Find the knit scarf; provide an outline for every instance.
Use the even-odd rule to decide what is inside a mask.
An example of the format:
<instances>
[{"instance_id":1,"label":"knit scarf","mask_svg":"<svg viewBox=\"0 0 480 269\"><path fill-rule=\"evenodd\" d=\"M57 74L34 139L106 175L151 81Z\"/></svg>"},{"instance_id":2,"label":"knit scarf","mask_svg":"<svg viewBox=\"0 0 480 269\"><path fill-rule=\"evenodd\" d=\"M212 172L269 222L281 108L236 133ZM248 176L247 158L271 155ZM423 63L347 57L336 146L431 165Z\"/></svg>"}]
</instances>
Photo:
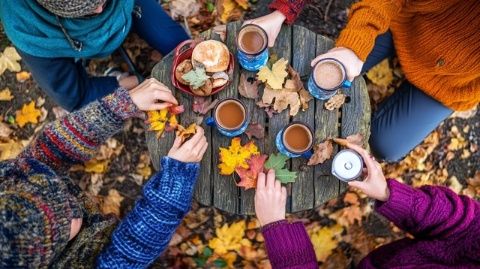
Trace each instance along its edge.
<instances>
[{"instance_id":1,"label":"knit scarf","mask_svg":"<svg viewBox=\"0 0 480 269\"><path fill-rule=\"evenodd\" d=\"M120 46L126 37L131 27L134 4L134 0L110 0L102 13L95 16L82 18L63 18L50 13L34 0L21 0L11 1L0 0L0 17L7 35L14 45L23 52L37 57L52 58L64 57L83 58L103 57L109 55Z\"/></svg>"}]
</instances>

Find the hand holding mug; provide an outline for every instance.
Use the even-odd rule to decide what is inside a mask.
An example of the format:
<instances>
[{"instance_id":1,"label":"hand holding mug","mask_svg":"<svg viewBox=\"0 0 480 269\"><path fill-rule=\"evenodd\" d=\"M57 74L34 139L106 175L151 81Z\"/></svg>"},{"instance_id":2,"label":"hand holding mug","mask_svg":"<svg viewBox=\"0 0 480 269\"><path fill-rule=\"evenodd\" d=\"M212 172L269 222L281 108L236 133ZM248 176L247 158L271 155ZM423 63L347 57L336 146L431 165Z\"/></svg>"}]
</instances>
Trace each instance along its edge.
<instances>
[{"instance_id":1,"label":"hand holding mug","mask_svg":"<svg viewBox=\"0 0 480 269\"><path fill-rule=\"evenodd\" d=\"M189 163L193 163L201 161L208 147L208 143L206 138L204 134L204 129L198 126L197 125L195 134L188 140L182 144L182 140L181 137L177 136L167 156L171 158L182 162Z\"/></svg>"},{"instance_id":2,"label":"hand holding mug","mask_svg":"<svg viewBox=\"0 0 480 269\"><path fill-rule=\"evenodd\" d=\"M352 181L348 182L349 186L357 188L362 191L368 196L375 199L383 202L387 201L390 195L387 183L380 164L371 156L369 154L367 151L360 147L351 143L346 146L359 153L362 157L366 166L366 175L363 181Z\"/></svg>"},{"instance_id":3,"label":"hand holding mug","mask_svg":"<svg viewBox=\"0 0 480 269\"><path fill-rule=\"evenodd\" d=\"M172 106L171 104L178 105L178 102L173 95L170 89L160 82L153 78L151 78L146 80L139 85L133 89L129 91L130 96L133 102L139 109L144 111L155 110L160 110Z\"/></svg>"},{"instance_id":4,"label":"hand holding mug","mask_svg":"<svg viewBox=\"0 0 480 269\"><path fill-rule=\"evenodd\" d=\"M317 62L323 59L330 58L336 59L343 64L346 70L347 79L352 82L354 78L361 74L361 72L364 62L360 60L356 54L351 50L347 48L341 47L336 47L323 54L320 55L313 59L310 66L314 67Z\"/></svg>"},{"instance_id":5,"label":"hand holding mug","mask_svg":"<svg viewBox=\"0 0 480 269\"><path fill-rule=\"evenodd\" d=\"M275 11L267 15L250 20L244 22L244 24L254 24L259 26L264 29L267 34L268 38L268 46L273 47L276 39L281 29L281 27L286 18L280 11Z\"/></svg>"},{"instance_id":6,"label":"hand holding mug","mask_svg":"<svg viewBox=\"0 0 480 269\"><path fill-rule=\"evenodd\" d=\"M261 225L264 226L270 223L281 220L285 219L286 203L287 193L285 187L282 187L280 181L275 180L275 170L269 170L267 174L261 173L258 176L257 186L255 194L255 209L256 215Z\"/></svg>"}]
</instances>

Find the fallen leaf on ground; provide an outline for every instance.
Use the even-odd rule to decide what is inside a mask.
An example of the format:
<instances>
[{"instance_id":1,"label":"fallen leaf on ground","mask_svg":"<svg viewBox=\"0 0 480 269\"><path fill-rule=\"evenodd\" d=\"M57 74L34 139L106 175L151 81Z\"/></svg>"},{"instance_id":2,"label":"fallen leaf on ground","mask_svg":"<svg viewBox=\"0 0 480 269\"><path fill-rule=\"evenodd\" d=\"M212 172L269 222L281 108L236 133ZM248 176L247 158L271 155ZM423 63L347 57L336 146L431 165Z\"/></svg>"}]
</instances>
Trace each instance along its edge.
<instances>
[{"instance_id":1,"label":"fallen leaf on ground","mask_svg":"<svg viewBox=\"0 0 480 269\"><path fill-rule=\"evenodd\" d=\"M199 97L195 96L193 100L192 109L195 112L203 115L207 114L210 110L214 108L219 101L220 100L216 99L212 101L209 99L205 97Z\"/></svg>"},{"instance_id":2,"label":"fallen leaf on ground","mask_svg":"<svg viewBox=\"0 0 480 269\"><path fill-rule=\"evenodd\" d=\"M194 16L198 13L200 9L200 5L198 4L196 0L173 0L169 2L170 11L170 15L175 19L176 19L180 16L181 16L185 18L192 16Z\"/></svg>"},{"instance_id":3,"label":"fallen leaf on ground","mask_svg":"<svg viewBox=\"0 0 480 269\"><path fill-rule=\"evenodd\" d=\"M298 93L285 90L275 90L271 89L267 84L264 89L262 100L263 104L269 104L273 103L273 108L277 113L281 113L284 110L290 105L290 115L295 116L299 110L301 105Z\"/></svg>"},{"instance_id":4,"label":"fallen leaf on ground","mask_svg":"<svg viewBox=\"0 0 480 269\"><path fill-rule=\"evenodd\" d=\"M345 103L346 97L346 95L341 93L339 93L337 94L331 98L325 103L325 107L326 109L331 111L343 107L341 106Z\"/></svg>"},{"instance_id":5,"label":"fallen leaf on ground","mask_svg":"<svg viewBox=\"0 0 480 269\"><path fill-rule=\"evenodd\" d=\"M321 262L325 262L328 257L329 257L333 250L337 248L339 242L339 238L344 229L340 225L336 225L331 227L323 227L319 229L318 227L312 230L308 230L315 252L317 260Z\"/></svg>"},{"instance_id":6,"label":"fallen leaf on ground","mask_svg":"<svg viewBox=\"0 0 480 269\"><path fill-rule=\"evenodd\" d=\"M148 152L144 152L140 155L139 162L136 167L136 173L137 173L142 176L143 180L144 180L148 179L151 175L152 174L152 170L150 166L150 156Z\"/></svg>"},{"instance_id":7,"label":"fallen leaf on ground","mask_svg":"<svg viewBox=\"0 0 480 269\"><path fill-rule=\"evenodd\" d=\"M10 89L8 87L6 88L1 91L0 92L0 101L11 101L14 97L11 93Z\"/></svg>"},{"instance_id":8,"label":"fallen leaf on ground","mask_svg":"<svg viewBox=\"0 0 480 269\"><path fill-rule=\"evenodd\" d=\"M110 189L107 196L102 199L101 207L100 207L103 214L108 214L112 213L116 215L118 218L120 215L120 208L121 202L125 199L119 193L116 189Z\"/></svg>"},{"instance_id":9,"label":"fallen leaf on ground","mask_svg":"<svg viewBox=\"0 0 480 269\"><path fill-rule=\"evenodd\" d=\"M108 168L109 162L109 160L101 160L93 159L88 161L84 164L85 168L85 172L94 173L99 173L101 174L106 172Z\"/></svg>"},{"instance_id":10,"label":"fallen leaf on ground","mask_svg":"<svg viewBox=\"0 0 480 269\"><path fill-rule=\"evenodd\" d=\"M246 144L242 146L240 137L236 137L231 140L231 144L228 148L224 148L220 147L219 152L220 163L218 166L221 175L230 175L234 172L236 168L243 168L247 169L249 167L246 161L248 159L253 155L259 154L258 148L253 141L250 141Z\"/></svg>"},{"instance_id":11,"label":"fallen leaf on ground","mask_svg":"<svg viewBox=\"0 0 480 269\"><path fill-rule=\"evenodd\" d=\"M347 192L344 197L343 201L351 205L358 205L359 203L359 198L357 194L353 192Z\"/></svg>"},{"instance_id":12,"label":"fallen leaf on ground","mask_svg":"<svg viewBox=\"0 0 480 269\"><path fill-rule=\"evenodd\" d=\"M249 8L249 1L247 0L235 0L236 3L245 10Z\"/></svg>"},{"instance_id":13,"label":"fallen leaf on ground","mask_svg":"<svg viewBox=\"0 0 480 269\"><path fill-rule=\"evenodd\" d=\"M264 126L258 123L250 123L247 128L245 132L245 133L248 137L250 139L253 137L260 139L264 138L265 133L265 129Z\"/></svg>"},{"instance_id":14,"label":"fallen leaf on ground","mask_svg":"<svg viewBox=\"0 0 480 269\"><path fill-rule=\"evenodd\" d=\"M24 146L21 142L16 141L12 139L5 143L0 143L0 161L1 161L14 158L23 150Z\"/></svg>"},{"instance_id":15,"label":"fallen leaf on ground","mask_svg":"<svg viewBox=\"0 0 480 269\"><path fill-rule=\"evenodd\" d=\"M7 70L11 71L12 72L19 72L21 69L21 65L17 62L22 59L21 58L14 47L6 47L3 53L0 54L0 75L1 75Z\"/></svg>"},{"instance_id":16,"label":"fallen leaf on ground","mask_svg":"<svg viewBox=\"0 0 480 269\"><path fill-rule=\"evenodd\" d=\"M1 122L0 123L0 138L9 138L10 134L12 134L13 130L12 131L8 124Z\"/></svg>"},{"instance_id":17,"label":"fallen leaf on ground","mask_svg":"<svg viewBox=\"0 0 480 269\"><path fill-rule=\"evenodd\" d=\"M186 128L181 125L178 125L178 127L176 135L181 138L182 143L189 139L191 137L196 133L196 127L197 127L196 123L192 123Z\"/></svg>"},{"instance_id":18,"label":"fallen leaf on ground","mask_svg":"<svg viewBox=\"0 0 480 269\"><path fill-rule=\"evenodd\" d=\"M30 79L31 75L29 72L23 71L21 72L16 73L16 78L18 82L22 83L29 79Z\"/></svg>"},{"instance_id":19,"label":"fallen leaf on ground","mask_svg":"<svg viewBox=\"0 0 480 269\"><path fill-rule=\"evenodd\" d=\"M389 86L392 83L393 79L393 72L391 68L390 69L389 59L386 59L381 62L372 68L367 72L367 78L371 80L372 82L378 86L385 87Z\"/></svg>"},{"instance_id":20,"label":"fallen leaf on ground","mask_svg":"<svg viewBox=\"0 0 480 269\"><path fill-rule=\"evenodd\" d=\"M239 252L242 246L251 246L251 243L248 239L244 238L246 226L245 220L241 220L230 225L226 224L219 228L216 228L216 237L215 237L209 241L208 246L218 255L223 255L230 251L234 251Z\"/></svg>"},{"instance_id":21,"label":"fallen leaf on ground","mask_svg":"<svg viewBox=\"0 0 480 269\"><path fill-rule=\"evenodd\" d=\"M271 89L276 90L280 90L283 88L283 84L288 74L287 67L288 61L282 58L273 64L272 69L267 66L262 67L257 74L257 79L269 85Z\"/></svg>"},{"instance_id":22,"label":"fallen leaf on ground","mask_svg":"<svg viewBox=\"0 0 480 269\"><path fill-rule=\"evenodd\" d=\"M313 151L314 149L314 152L307 164L308 165L315 165L324 163L326 160L330 159L333 153L333 145L331 141L332 140L327 140L315 146L314 145Z\"/></svg>"},{"instance_id":23,"label":"fallen leaf on ground","mask_svg":"<svg viewBox=\"0 0 480 269\"><path fill-rule=\"evenodd\" d=\"M453 114L449 117L454 118L468 119L476 115L478 109L476 106L475 108L465 111L457 111L453 113Z\"/></svg>"},{"instance_id":24,"label":"fallen leaf on ground","mask_svg":"<svg viewBox=\"0 0 480 269\"><path fill-rule=\"evenodd\" d=\"M236 167L235 171L241 179L236 185L240 187L244 187L246 191L251 188L256 188L258 175L261 172L263 172L265 162L268 156L266 155L253 155L246 161L248 165L248 169Z\"/></svg>"},{"instance_id":25,"label":"fallen leaf on ground","mask_svg":"<svg viewBox=\"0 0 480 269\"><path fill-rule=\"evenodd\" d=\"M363 147L363 135L359 133L358 133L351 135L344 139L345 138L333 138L333 141L342 146L347 147L348 144L353 144L358 146Z\"/></svg>"},{"instance_id":26,"label":"fallen leaf on ground","mask_svg":"<svg viewBox=\"0 0 480 269\"><path fill-rule=\"evenodd\" d=\"M32 101L30 103L26 104L23 105L21 110L16 111L16 122L18 123L19 127L23 127L28 123L38 123L38 120L41 115L41 111L40 110L35 108L35 103L36 102Z\"/></svg>"},{"instance_id":27,"label":"fallen leaf on ground","mask_svg":"<svg viewBox=\"0 0 480 269\"><path fill-rule=\"evenodd\" d=\"M223 23L227 23L229 21L233 21L238 20L242 17L243 13L243 9L236 1L232 0L217 0L216 5L220 21Z\"/></svg>"},{"instance_id":28,"label":"fallen leaf on ground","mask_svg":"<svg viewBox=\"0 0 480 269\"><path fill-rule=\"evenodd\" d=\"M246 98L255 99L258 97L258 87L260 83L258 80L253 80L255 81L251 82L249 80L243 72L240 76L239 87L238 85L238 90L241 95Z\"/></svg>"},{"instance_id":29,"label":"fallen leaf on ground","mask_svg":"<svg viewBox=\"0 0 480 269\"><path fill-rule=\"evenodd\" d=\"M295 182L298 173L290 171L285 167L288 157L279 153L277 154L271 154L268 159L268 160L265 164L265 169L267 170L271 169L275 170L275 177L280 181L285 184L288 183Z\"/></svg>"},{"instance_id":30,"label":"fallen leaf on ground","mask_svg":"<svg viewBox=\"0 0 480 269\"><path fill-rule=\"evenodd\" d=\"M358 221L359 224L361 224L362 220L363 213L359 205L360 204L355 204L343 208L335 212L330 214L329 216L331 219L335 219L338 224L345 227L348 227Z\"/></svg>"}]
</instances>

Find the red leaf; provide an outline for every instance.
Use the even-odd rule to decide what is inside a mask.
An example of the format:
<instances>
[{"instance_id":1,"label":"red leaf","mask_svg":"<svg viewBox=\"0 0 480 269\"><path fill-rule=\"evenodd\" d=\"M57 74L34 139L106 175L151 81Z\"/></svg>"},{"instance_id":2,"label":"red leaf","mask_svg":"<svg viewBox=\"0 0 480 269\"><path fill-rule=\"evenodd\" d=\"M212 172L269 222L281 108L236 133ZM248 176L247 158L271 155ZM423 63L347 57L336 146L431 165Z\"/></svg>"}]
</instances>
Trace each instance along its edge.
<instances>
[{"instance_id":1,"label":"red leaf","mask_svg":"<svg viewBox=\"0 0 480 269\"><path fill-rule=\"evenodd\" d=\"M171 113L169 114L177 115L183 113L185 110L183 105L178 105L180 106L172 106L168 108L169 112Z\"/></svg>"},{"instance_id":2,"label":"red leaf","mask_svg":"<svg viewBox=\"0 0 480 269\"><path fill-rule=\"evenodd\" d=\"M248 137L250 139L253 137L260 139L264 138L265 132L264 126L258 123L252 123L251 125L250 123L245 133Z\"/></svg>"},{"instance_id":3,"label":"red leaf","mask_svg":"<svg viewBox=\"0 0 480 269\"><path fill-rule=\"evenodd\" d=\"M240 181L236 185L240 187L244 187L246 191L251 188L256 188L258 174L263 171L265 162L268 157L267 155L252 155L252 157L247 160L249 167L248 169L240 168L234 169L240 178Z\"/></svg>"},{"instance_id":4,"label":"red leaf","mask_svg":"<svg viewBox=\"0 0 480 269\"><path fill-rule=\"evenodd\" d=\"M218 99L213 100L215 101L210 101L210 100L204 97L194 97L194 100L192 106L192 110L195 112L203 115L208 113L211 109L213 109L218 102Z\"/></svg>"},{"instance_id":5,"label":"red leaf","mask_svg":"<svg viewBox=\"0 0 480 269\"><path fill-rule=\"evenodd\" d=\"M333 153L333 146L331 141L330 140L326 140L325 142L319 144L314 147L314 153L307 163L307 165L315 165L323 163L327 160L330 159Z\"/></svg>"}]
</instances>

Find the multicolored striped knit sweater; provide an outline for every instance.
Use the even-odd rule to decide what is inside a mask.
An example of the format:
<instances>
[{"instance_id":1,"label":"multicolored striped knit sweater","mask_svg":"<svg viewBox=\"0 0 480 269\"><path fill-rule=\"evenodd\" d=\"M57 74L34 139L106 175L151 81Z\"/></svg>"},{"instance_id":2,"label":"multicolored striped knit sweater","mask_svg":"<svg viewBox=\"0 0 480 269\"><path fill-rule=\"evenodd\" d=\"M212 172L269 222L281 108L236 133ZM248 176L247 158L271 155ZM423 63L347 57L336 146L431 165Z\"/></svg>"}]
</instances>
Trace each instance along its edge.
<instances>
[{"instance_id":1,"label":"multicolored striped knit sweater","mask_svg":"<svg viewBox=\"0 0 480 269\"><path fill-rule=\"evenodd\" d=\"M164 156L161 162L162 171L154 175L143 188L143 196L136 204L134 208L115 229L116 221L115 217L102 215L98 209L97 205L68 178L62 176L71 165L84 162L92 157L98 147L108 138L122 129L123 121L140 113L125 90L120 88L116 92L48 125L17 159L0 162L0 246L0 267L8 268L26 265L37 268L91 268L96 265L100 268L144 268L153 262L165 248L176 228L190 207L194 185L199 172L199 163L183 163ZM67 244L69 233L69 222L76 217L83 217L82 228L77 236ZM33 233L29 239L22 231ZM29 253L17 253L23 251Z\"/></svg>"}]
</instances>

